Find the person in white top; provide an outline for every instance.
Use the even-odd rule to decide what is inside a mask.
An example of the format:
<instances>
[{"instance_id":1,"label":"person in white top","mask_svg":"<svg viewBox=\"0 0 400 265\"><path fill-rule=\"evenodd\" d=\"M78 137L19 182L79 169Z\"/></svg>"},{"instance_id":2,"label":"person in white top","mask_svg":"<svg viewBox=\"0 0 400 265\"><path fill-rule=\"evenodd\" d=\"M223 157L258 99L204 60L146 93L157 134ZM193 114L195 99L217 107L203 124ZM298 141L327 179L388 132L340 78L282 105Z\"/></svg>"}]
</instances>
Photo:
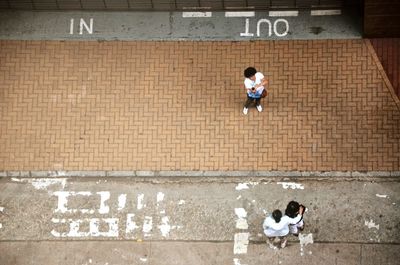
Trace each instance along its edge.
<instances>
[{"instance_id":1,"label":"person in white top","mask_svg":"<svg viewBox=\"0 0 400 265\"><path fill-rule=\"evenodd\" d=\"M268 81L261 72L257 72L256 68L250 67L249 67L245 69L244 74L245 78L244 83L245 88L247 92L247 99L245 103L243 111L244 115L247 115L250 104L254 102L255 100L256 107L259 112L263 111L262 110L262 107L260 103L262 94L265 88L265 87L268 83Z\"/></svg>"},{"instance_id":2,"label":"person in white top","mask_svg":"<svg viewBox=\"0 0 400 265\"><path fill-rule=\"evenodd\" d=\"M307 208L296 201L290 201L287 206L285 211L285 215L291 218L295 218L299 213L301 207L305 208L304 209L303 213L307 211ZM293 224L289 225L289 232L294 235L297 236L298 236L299 232L303 230L305 223L304 225L303 214L302 217L296 224Z\"/></svg>"},{"instance_id":3,"label":"person in white top","mask_svg":"<svg viewBox=\"0 0 400 265\"><path fill-rule=\"evenodd\" d=\"M270 244L274 249L273 242L278 241L281 248L285 248L287 241L286 237L289 233L289 225L295 224L301 220L304 207L300 207L299 213L295 218L291 218L287 216L282 216L282 212L279 210L274 210L271 216L270 214L264 221L263 226L264 233L268 238Z\"/></svg>"}]
</instances>

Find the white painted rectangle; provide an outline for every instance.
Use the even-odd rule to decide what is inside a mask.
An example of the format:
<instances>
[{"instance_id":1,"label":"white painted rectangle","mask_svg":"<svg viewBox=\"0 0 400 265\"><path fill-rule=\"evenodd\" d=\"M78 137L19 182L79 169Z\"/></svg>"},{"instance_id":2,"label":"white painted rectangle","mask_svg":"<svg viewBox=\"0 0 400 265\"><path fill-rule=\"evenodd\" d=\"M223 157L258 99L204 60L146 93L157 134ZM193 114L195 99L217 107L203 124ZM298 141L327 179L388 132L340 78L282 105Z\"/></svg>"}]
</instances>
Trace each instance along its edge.
<instances>
[{"instance_id":1,"label":"white painted rectangle","mask_svg":"<svg viewBox=\"0 0 400 265\"><path fill-rule=\"evenodd\" d=\"M225 12L225 17L253 17L255 16L255 12L253 11L245 11L239 12L239 11L237 12Z\"/></svg>"},{"instance_id":2,"label":"white painted rectangle","mask_svg":"<svg viewBox=\"0 0 400 265\"><path fill-rule=\"evenodd\" d=\"M311 10L311 16L317 16L334 15L341 15L341 10Z\"/></svg>"},{"instance_id":3,"label":"white painted rectangle","mask_svg":"<svg viewBox=\"0 0 400 265\"><path fill-rule=\"evenodd\" d=\"M212 12L182 12L182 17L186 18L197 17L210 17L212 16Z\"/></svg>"},{"instance_id":4,"label":"white painted rectangle","mask_svg":"<svg viewBox=\"0 0 400 265\"><path fill-rule=\"evenodd\" d=\"M249 242L249 233L236 233L234 236L234 254L246 254Z\"/></svg>"},{"instance_id":5,"label":"white painted rectangle","mask_svg":"<svg viewBox=\"0 0 400 265\"><path fill-rule=\"evenodd\" d=\"M269 11L269 16L272 17L283 17L294 16L298 16L299 11Z\"/></svg>"}]
</instances>

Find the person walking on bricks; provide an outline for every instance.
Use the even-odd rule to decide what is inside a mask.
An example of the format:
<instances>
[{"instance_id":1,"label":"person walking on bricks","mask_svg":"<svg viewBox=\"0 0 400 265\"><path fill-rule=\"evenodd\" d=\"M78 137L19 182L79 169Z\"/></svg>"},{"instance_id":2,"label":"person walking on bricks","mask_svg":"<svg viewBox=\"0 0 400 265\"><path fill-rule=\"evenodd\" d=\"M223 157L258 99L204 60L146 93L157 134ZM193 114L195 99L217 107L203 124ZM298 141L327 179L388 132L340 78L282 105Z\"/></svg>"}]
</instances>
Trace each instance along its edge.
<instances>
[{"instance_id":1,"label":"person walking on bricks","mask_svg":"<svg viewBox=\"0 0 400 265\"><path fill-rule=\"evenodd\" d=\"M268 83L268 81L261 72L257 72L256 68L249 67L244 70L245 81L244 79L244 85L247 92L247 99L244 106L243 110L243 114L247 116L249 106L254 102L258 111L262 113L262 107L260 103L262 97L265 97L267 92L265 87Z\"/></svg>"}]
</instances>

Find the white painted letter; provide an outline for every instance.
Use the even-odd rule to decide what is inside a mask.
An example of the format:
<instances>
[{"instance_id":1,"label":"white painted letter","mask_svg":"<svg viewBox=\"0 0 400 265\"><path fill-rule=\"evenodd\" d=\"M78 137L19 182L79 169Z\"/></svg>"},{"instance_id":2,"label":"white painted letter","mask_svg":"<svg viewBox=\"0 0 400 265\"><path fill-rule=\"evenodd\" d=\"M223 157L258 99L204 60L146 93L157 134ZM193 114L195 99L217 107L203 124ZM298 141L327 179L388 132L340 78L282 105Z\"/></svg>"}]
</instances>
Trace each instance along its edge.
<instances>
[{"instance_id":1,"label":"white painted letter","mask_svg":"<svg viewBox=\"0 0 400 265\"><path fill-rule=\"evenodd\" d=\"M152 218L153 217L145 216L144 220L143 229L144 235L145 237L149 237L151 236L150 232L152 231Z\"/></svg>"},{"instance_id":2,"label":"white painted letter","mask_svg":"<svg viewBox=\"0 0 400 265\"><path fill-rule=\"evenodd\" d=\"M101 191L96 193L101 196L100 206L98 212L101 214L105 214L109 213L109 206L105 205L105 203L110 197L110 192L106 191Z\"/></svg>"},{"instance_id":3,"label":"white painted letter","mask_svg":"<svg viewBox=\"0 0 400 265\"><path fill-rule=\"evenodd\" d=\"M275 35L279 37L282 37L286 36L289 31L289 24L287 20L283 19L277 19L274 23L274 31ZM278 33L277 30L277 26L278 22L283 22L285 24L286 30L282 33Z\"/></svg>"},{"instance_id":4,"label":"white painted letter","mask_svg":"<svg viewBox=\"0 0 400 265\"><path fill-rule=\"evenodd\" d=\"M93 18L90 18L90 27L88 27L88 26L84 20L84 19L81 18L80 21L80 33L78 34L82 35L83 33L83 28L84 26L86 30L89 34L93 34Z\"/></svg>"},{"instance_id":5,"label":"white painted letter","mask_svg":"<svg viewBox=\"0 0 400 265\"><path fill-rule=\"evenodd\" d=\"M134 232L135 228L136 229L140 227L136 225L136 222L134 222L134 218L135 214L133 214L129 213L128 215L127 213L126 230L126 234L128 234Z\"/></svg>"},{"instance_id":6,"label":"white painted letter","mask_svg":"<svg viewBox=\"0 0 400 265\"><path fill-rule=\"evenodd\" d=\"M73 32L74 24L74 20L73 17L70 21L70 33L72 36Z\"/></svg>"},{"instance_id":7,"label":"white painted letter","mask_svg":"<svg viewBox=\"0 0 400 265\"><path fill-rule=\"evenodd\" d=\"M260 25L263 23L267 23L268 25L268 36L271 36L272 34L272 27L271 22L267 19L260 19L257 24L257 36L260 37Z\"/></svg>"},{"instance_id":8,"label":"white painted letter","mask_svg":"<svg viewBox=\"0 0 400 265\"><path fill-rule=\"evenodd\" d=\"M118 209L119 211L125 208L127 196L127 194L121 194L120 196L119 194L118 201Z\"/></svg>"},{"instance_id":9,"label":"white painted letter","mask_svg":"<svg viewBox=\"0 0 400 265\"><path fill-rule=\"evenodd\" d=\"M249 33L249 20L250 19L246 18L245 31L245 33L240 33L240 36L245 37L251 37L255 35L253 33Z\"/></svg>"}]
</instances>

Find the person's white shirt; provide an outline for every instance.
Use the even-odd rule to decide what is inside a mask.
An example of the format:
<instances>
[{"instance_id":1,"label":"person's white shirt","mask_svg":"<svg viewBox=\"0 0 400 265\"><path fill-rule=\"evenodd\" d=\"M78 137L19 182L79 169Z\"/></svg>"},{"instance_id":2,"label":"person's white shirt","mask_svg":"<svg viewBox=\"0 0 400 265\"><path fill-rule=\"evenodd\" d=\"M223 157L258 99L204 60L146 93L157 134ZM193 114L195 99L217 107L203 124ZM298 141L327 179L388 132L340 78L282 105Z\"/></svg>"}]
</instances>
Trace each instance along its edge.
<instances>
[{"instance_id":1,"label":"person's white shirt","mask_svg":"<svg viewBox=\"0 0 400 265\"><path fill-rule=\"evenodd\" d=\"M250 89L261 83L264 78L264 76L261 72L257 72L255 75L255 81L254 81L249 78L245 78L244 83L246 90L249 89ZM256 89L256 93L257 95L261 95L262 91L264 90L264 86L261 86ZM254 93L247 91L248 95L250 96L256 94Z\"/></svg>"},{"instance_id":2,"label":"person's white shirt","mask_svg":"<svg viewBox=\"0 0 400 265\"><path fill-rule=\"evenodd\" d=\"M298 223L301 219L302 215L298 214L295 218L291 218L285 215L282 217L279 223L276 223L276 222L271 215L267 217L266 218L263 223L264 234L269 237L287 236L285 235L289 234L289 225Z\"/></svg>"}]
</instances>

